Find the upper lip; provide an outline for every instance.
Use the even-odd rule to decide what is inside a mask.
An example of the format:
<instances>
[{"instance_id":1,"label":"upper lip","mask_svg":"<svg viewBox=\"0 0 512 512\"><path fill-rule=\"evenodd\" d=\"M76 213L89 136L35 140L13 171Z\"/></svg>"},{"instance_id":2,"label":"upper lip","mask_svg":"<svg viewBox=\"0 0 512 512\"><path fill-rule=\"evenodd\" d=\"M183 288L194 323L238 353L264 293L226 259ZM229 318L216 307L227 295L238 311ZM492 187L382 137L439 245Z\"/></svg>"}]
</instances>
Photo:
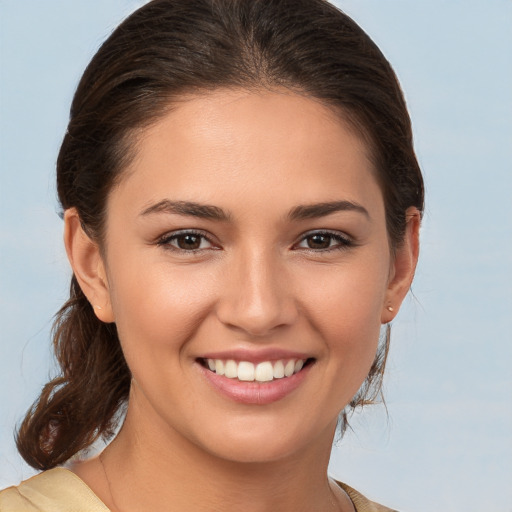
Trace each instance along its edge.
<instances>
[{"instance_id":1,"label":"upper lip","mask_svg":"<svg viewBox=\"0 0 512 512\"><path fill-rule=\"evenodd\" d=\"M263 349L236 349L211 352L206 353L200 356L199 359L213 359L226 360L245 361L254 363L258 363L266 361L272 361L298 359L306 360L312 357L311 354L306 354L302 352L293 351L276 348L265 348Z\"/></svg>"}]
</instances>

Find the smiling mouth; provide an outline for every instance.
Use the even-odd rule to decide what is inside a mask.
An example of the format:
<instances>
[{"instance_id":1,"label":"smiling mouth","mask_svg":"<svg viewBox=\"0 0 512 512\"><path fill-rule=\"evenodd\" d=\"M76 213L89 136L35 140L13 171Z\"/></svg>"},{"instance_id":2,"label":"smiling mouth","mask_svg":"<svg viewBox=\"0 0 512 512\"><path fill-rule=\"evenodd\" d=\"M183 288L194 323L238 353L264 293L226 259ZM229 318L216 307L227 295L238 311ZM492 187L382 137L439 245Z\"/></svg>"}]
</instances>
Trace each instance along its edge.
<instances>
[{"instance_id":1,"label":"smiling mouth","mask_svg":"<svg viewBox=\"0 0 512 512\"><path fill-rule=\"evenodd\" d=\"M242 361L200 358L198 361L201 365L217 375L232 379L236 379L243 382L270 382L277 379L285 379L300 372L303 368L313 363L314 358L304 359L288 359L273 361L265 361L255 364L248 361Z\"/></svg>"}]
</instances>

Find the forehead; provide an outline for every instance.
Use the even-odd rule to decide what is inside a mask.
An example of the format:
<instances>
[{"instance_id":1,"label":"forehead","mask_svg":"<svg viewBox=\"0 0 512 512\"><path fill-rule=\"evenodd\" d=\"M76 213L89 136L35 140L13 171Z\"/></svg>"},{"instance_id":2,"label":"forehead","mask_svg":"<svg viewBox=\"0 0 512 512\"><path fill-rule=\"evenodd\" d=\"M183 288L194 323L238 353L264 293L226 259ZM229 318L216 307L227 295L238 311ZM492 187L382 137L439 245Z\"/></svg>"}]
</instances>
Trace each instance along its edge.
<instances>
[{"instance_id":1,"label":"forehead","mask_svg":"<svg viewBox=\"0 0 512 512\"><path fill-rule=\"evenodd\" d=\"M171 195L183 200L213 202L227 199L223 192L238 190L254 197L259 195L262 201L267 201L276 194L274 199L291 206L294 201L303 203L339 199L340 195L349 196L365 196L370 191L375 194L376 182L367 144L335 110L314 99L285 90L278 91L219 90L209 94L187 97L173 104L169 112L142 133L136 144L136 154L118 188L130 194L132 202L155 201Z\"/></svg>"}]
</instances>

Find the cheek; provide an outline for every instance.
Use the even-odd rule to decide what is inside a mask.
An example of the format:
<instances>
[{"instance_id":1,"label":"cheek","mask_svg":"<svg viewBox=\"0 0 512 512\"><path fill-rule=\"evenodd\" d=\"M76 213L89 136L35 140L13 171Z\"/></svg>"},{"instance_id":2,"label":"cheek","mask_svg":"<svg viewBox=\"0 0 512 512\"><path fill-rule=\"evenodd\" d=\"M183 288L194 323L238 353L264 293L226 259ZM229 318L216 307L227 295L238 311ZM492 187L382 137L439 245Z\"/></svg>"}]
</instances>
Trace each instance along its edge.
<instances>
[{"instance_id":1,"label":"cheek","mask_svg":"<svg viewBox=\"0 0 512 512\"><path fill-rule=\"evenodd\" d=\"M190 268L176 269L164 264L141 265L124 257L121 265L116 266L112 273L111 300L118 332L125 352L140 346L143 340L145 347L151 350L177 343L191 335L208 312L214 295L215 282L207 278L207 271L195 269L191 273Z\"/></svg>"},{"instance_id":2,"label":"cheek","mask_svg":"<svg viewBox=\"0 0 512 512\"><path fill-rule=\"evenodd\" d=\"M303 308L309 316L309 322L321 335L328 353L332 373L337 372L337 378L346 378L354 393L364 379L375 357L380 335L382 306L385 299L388 272L386 258L383 258L384 263L372 260L366 265L348 265L334 271L330 268L316 274L314 281L316 286L310 286L307 295L303 289L301 296L308 299Z\"/></svg>"},{"instance_id":3,"label":"cheek","mask_svg":"<svg viewBox=\"0 0 512 512\"><path fill-rule=\"evenodd\" d=\"M342 265L338 268L321 268L304 276L301 281L304 285L299 293L299 297L306 302L303 310L311 312L313 322L319 329L343 333L352 334L347 341L356 340L364 335L367 330L372 331L379 330L383 303L386 295L388 274L387 262L371 261L367 264L355 265Z\"/></svg>"}]
</instances>

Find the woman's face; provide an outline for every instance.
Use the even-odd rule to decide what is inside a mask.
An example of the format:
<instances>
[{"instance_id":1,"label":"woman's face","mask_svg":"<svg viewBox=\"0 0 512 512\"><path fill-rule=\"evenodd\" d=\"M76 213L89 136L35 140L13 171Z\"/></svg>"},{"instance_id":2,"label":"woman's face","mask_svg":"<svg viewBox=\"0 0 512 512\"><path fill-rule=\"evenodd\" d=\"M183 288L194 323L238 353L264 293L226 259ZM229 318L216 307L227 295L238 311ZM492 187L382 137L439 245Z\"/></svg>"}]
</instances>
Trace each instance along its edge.
<instances>
[{"instance_id":1,"label":"woman's face","mask_svg":"<svg viewBox=\"0 0 512 512\"><path fill-rule=\"evenodd\" d=\"M134 380L129 408L153 430L144 434L169 436L226 459L245 461L275 460L319 443L330 443L338 414L362 385L375 356L381 323L392 319L386 307L393 304L392 282L395 271L387 236L383 198L365 144L327 108L315 100L287 92L219 91L185 100L145 132L137 146L137 156L109 197L107 212L105 267L108 297L102 311L111 311Z\"/></svg>"}]
</instances>

